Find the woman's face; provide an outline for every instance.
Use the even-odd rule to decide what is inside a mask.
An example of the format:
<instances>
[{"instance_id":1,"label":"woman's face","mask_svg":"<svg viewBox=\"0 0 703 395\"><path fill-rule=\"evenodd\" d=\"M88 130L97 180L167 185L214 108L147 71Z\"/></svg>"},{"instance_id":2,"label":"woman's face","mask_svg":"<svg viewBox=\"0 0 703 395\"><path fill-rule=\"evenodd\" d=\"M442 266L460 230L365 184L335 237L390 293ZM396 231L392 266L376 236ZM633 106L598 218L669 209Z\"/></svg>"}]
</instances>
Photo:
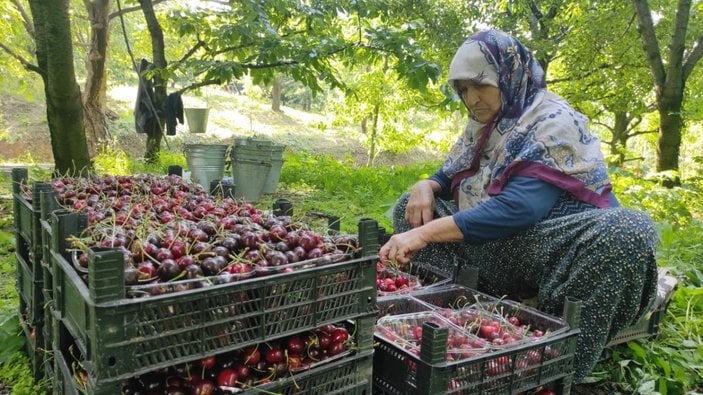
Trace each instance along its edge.
<instances>
[{"instance_id":1,"label":"woman's face","mask_svg":"<svg viewBox=\"0 0 703 395\"><path fill-rule=\"evenodd\" d=\"M454 85L459 95L470 112L475 119L482 123L487 123L493 119L499 112L501 108L501 96L500 89L494 86L486 84L480 84L467 80L457 80Z\"/></svg>"}]
</instances>

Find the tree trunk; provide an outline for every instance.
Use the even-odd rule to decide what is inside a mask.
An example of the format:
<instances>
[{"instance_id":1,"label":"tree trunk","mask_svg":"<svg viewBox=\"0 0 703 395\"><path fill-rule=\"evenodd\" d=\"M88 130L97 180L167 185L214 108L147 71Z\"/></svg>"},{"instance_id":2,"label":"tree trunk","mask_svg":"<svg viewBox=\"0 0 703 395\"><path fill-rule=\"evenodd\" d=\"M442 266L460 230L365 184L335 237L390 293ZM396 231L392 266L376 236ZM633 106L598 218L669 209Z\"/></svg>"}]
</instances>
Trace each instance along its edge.
<instances>
[{"instance_id":1,"label":"tree trunk","mask_svg":"<svg viewBox=\"0 0 703 395\"><path fill-rule=\"evenodd\" d=\"M679 164L679 157L683 125L682 112L682 92L677 95L672 97L663 97L658 105L660 118L660 124L658 146L657 171L678 170Z\"/></svg>"},{"instance_id":2,"label":"tree trunk","mask_svg":"<svg viewBox=\"0 0 703 395\"><path fill-rule=\"evenodd\" d=\"M87 74L83 97L83 104L85 115L85 126L89 152L91 156L95 155L100 144L105 142L109 135L106 117L107 104L106 95L107 63L107 52L109 40L110 24L109 19L111 0L96 0L86 3L91 27L91 37L88 51Z\"/></svg>"},{"instance_id":3,"label":"tree trunk","mask_svg":"<svg viewBox=\"0 0 703 395\"><path fill-rule=\"evenodd\" d=\"M274 111L281 112L281 99L283 87L283 79L278 73L273 80L272 89L272 110Z\"/></svg>"},{"instance_id":4,"label":"tree trunk","mask_svg":"<svg viewBox=\"0 0 703 395\"><path fill-rule=\"evenodd\" d=\"M305 93L303 104L303 110L309 112L311 111L312 101L312 96L311 92L309 88L306 88Z\"/></svg>"},{"instance_id":5,"label":"tree trunk","mask_svg":"<svg viewBox=\"0 0 703 395\"><path fill-rule=\"evenodd\" d=\"M654 79L660 123L658 146L657 171L678 170L681 139L683 124L682 111L686 80L696 67L697 63L703 56L703 36L691 20L690 12L692 4L692 0L677 0L675 23L671 27L671 33L666 37L671 40L667 46L669 53L665 63L657 36L652 11L647 0L632 0L638 23L638 28L646 58ZM686 51L685 42L687 34L695 35L699 37L691 46L690 50Z\"/></svg>"},{"instance_id":6,"label":"tree trunk","mask_svg":"<svg viewBox=\"0 0 703 395\"><path fill-rule=\"evenodd\" d=\"M627 141L629 137L628 132L628 128L630 120L626 112L618 111L614 113L614 125L612 131L613 137L611 145L611 154L618 158L615 164L619 166L623 164L625 160L626 147Z\"/></svg>"},{"instance_id":7,"label":"tree trunk","mask_svg":"<svg viewBox=\"0 0 703 395\"><path fill-rule=\"evenodd\" d=\"M75 77L70 16L69 15L69 0L46 1L42 0L30 0L29 3L36 33L36 52L38 64L42 72L47 108L47 121L50 133L56 173L75 175L90 169L90 163L83 121L81 93Z\"/></svg>"},{"instance_id":8,"label":"tree trunk","mask_svg":"<svg viewBox=\"0 0 703 395\"><path fill-rule=\"evenodd\" d=\"M159 117L158 127L147 132L147 137L145 159L149 162L156 162L159 156L165 123L165 117L164 110L166 99L167 85L167 81L162 78L159 73L155 73L153 80L154 86L155 99L153 103ZM139 0L151 37L153 62L155 68L160 69L166 68L167 64L165 53L165 46L164 42L163 31L156 17L151 0Z\"/></svg>"},{"instance_id":9,"label":"tree trunk","mask_svg":"<svg viewBox=\"0 0 703 395\"><path fill-rule=\"evenodd\" d=\"M375 105L373 111L373 116L370 130L371 132L368 137L369 137L369 154L367 164L367 166L372 166L374 162L377 152L377 148L378 122L379 117L380 109L379 105Z\"/></svg>"}]
</instances>

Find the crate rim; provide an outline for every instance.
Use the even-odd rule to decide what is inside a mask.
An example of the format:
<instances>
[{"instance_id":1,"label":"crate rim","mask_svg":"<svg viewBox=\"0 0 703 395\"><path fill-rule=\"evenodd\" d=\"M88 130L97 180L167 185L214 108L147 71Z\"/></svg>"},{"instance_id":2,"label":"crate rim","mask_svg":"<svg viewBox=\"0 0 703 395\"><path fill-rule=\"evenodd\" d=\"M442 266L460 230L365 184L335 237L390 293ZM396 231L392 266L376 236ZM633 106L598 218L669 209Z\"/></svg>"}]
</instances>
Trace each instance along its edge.
<instances>
[{"instance_id":1,"label":"crate rim","mask_svg":"<svg viewBox=\"0 0 703 395\"><path fill-rule=\"evenodd\" d=\"M89 286L84 283L73 266L59 253L52 251L53 257L56 263L63 268L65 273L74 278L81 294L85 296L85 302L92 306L99 308L118 308L139 305L149 302L150 304L164 301L165 304L179 303L179 299L190 299L194 294L205 293L210 293L214 290L225 289L238 286L242 284L246 285L255 284L268 285L272 283L277 283L279 279L294 280L299 277L305 277L312 271L318 271L322 272L329 271L353 264L358 264L377 259L377 256L365 256L345 261L319 266L297 270L287 273L281 273L259 277L253 277L227 283L212 285L205 287L167 293L141 298L123 298L110 301L96 303L89 295ZM356 290L359 291L371 289L375 287L366 287Z\"/></svg>"},{"instance_id":2,"label":"crate rim","mask_svg":"<svg viewBox=\"0 0 703 395\"><path fill-rule=\"evenodd\" d=\"M509 347L500 349L495 349L480 355L474 357L453 361L445 361L438 363L429 363L423 360L418 356L408 352L407 350L379 336L375 332L373 337L384 343L391 346L413 360L417 363L421 363L441 368L448 367L452 367L455 365L462 365L468 363L480 363L488 360L492 360L504 356L512 355L512 354L537 348L549 346L550 343L555 343L559 341L566 340L571 337L576 337L580 332L580 328L575 328L564 332L558 333L552 336L545 337L539 340L532 342L520 344L513 347Z\"/></svg>"}]
</instances>

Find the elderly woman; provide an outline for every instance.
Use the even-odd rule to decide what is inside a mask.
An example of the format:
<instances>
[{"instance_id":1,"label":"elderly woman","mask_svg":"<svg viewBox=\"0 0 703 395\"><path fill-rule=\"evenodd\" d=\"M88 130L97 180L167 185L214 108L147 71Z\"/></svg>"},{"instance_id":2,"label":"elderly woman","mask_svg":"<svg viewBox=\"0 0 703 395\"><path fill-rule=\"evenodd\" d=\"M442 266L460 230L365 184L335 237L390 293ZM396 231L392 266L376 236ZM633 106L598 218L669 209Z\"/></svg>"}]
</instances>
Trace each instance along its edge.
<instances>
[{"instance_id":1,"label":"elderly woman","mask_svg":"<svg viewBox=\"0 0 703 395\"><path fill-rule=\"evenodd\" d=\"M468 124L436 174L415 184L409 193L400 198L394 212L394 235L380 250L381 259L406 264L412 259L450 269L455 256L479 269L479 289L495 295L537 294L540 309L552 313L560 313L566 296L582 300L581 331L577 341L574 382L579 383L591 372L609 338L644 314L652 302L656 291L657 272L655 259L656 231L652 220L644 213L619 207L611 187L598 138L589 131L586 118L571 107L567 101L546 89L544 72L530 51L514 38L498 30L486 30L473 35L457 51L449 67L449 81L468 110L470 117Z\"/></svg>"}]
</instances>

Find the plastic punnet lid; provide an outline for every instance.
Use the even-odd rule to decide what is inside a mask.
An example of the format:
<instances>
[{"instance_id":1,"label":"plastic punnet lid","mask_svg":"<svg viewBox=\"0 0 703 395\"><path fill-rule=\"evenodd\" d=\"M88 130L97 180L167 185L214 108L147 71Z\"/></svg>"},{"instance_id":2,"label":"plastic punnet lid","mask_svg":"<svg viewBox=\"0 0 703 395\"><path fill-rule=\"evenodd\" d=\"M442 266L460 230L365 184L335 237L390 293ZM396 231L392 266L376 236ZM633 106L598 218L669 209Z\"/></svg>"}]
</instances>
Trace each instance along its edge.
<instances>
[{"instance_id":1,"label":"plastic punnet lid","mask_svg":"<svg viewBox=\"0 0 703 395\"><path fill-rule=\"evenodd\" d=\"M382 317L377 322L375 329L375 335L392 344L407 351L414 356L419 356L422 338L422 325L426 322L431 322L442 328L448 328L447 347L447 361L456 361L475 357L483 354L489 350L488 344L477 336L467 332L454 325L435 312L416 313Z\"/></svg>"}]
</instances>

